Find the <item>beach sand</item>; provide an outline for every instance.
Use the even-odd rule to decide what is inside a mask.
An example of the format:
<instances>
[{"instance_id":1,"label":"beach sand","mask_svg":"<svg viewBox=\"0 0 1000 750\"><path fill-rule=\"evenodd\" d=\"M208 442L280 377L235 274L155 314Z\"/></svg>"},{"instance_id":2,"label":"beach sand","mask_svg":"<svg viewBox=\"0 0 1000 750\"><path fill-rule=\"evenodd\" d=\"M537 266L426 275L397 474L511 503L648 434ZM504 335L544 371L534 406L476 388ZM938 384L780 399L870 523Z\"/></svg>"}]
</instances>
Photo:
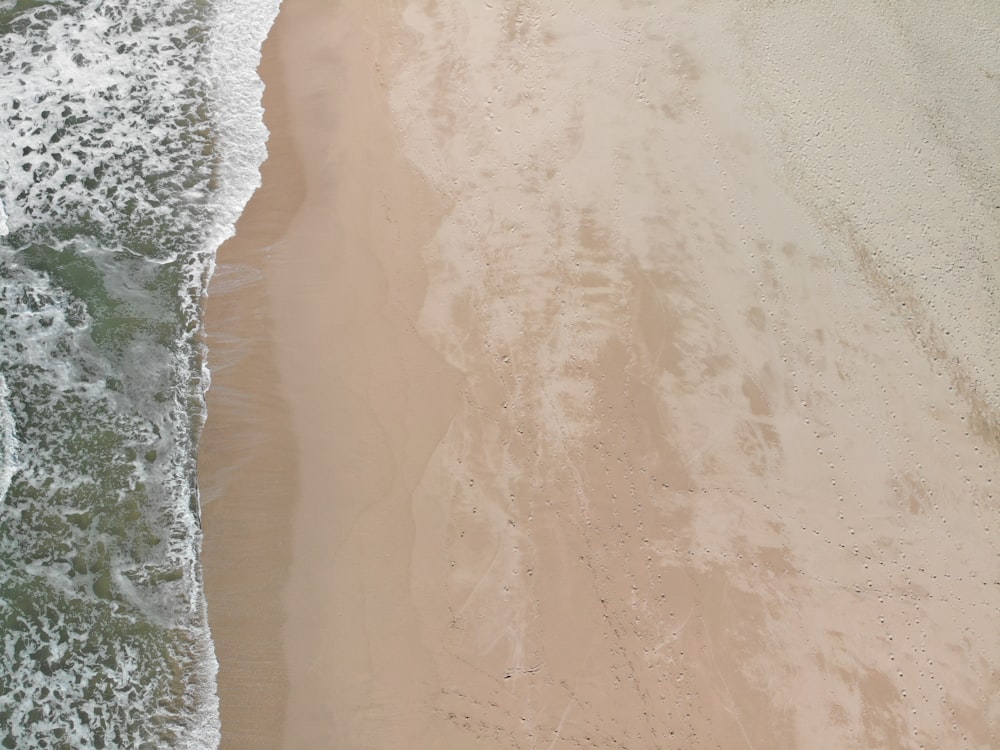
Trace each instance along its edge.
<instances>
[{"instance_id":1,"label":"beach sand","mask_svg":"<svg viewBox=\"0 0 1000 750\"><path fill-rule=\"evenodd\" d=\"M833 11L805 4L589 2L285 2L265 50L266 120L272 134L262 185L221 255L206 307L212 386L201 453L206 591L219 660L224 748L988 748L1000 745L1000 598L997 332L1000 328L1000 144L997 133L1000 27L991 3L962 2L944 24L930 11L844 2Z\"/></svg>"}]
</instances>

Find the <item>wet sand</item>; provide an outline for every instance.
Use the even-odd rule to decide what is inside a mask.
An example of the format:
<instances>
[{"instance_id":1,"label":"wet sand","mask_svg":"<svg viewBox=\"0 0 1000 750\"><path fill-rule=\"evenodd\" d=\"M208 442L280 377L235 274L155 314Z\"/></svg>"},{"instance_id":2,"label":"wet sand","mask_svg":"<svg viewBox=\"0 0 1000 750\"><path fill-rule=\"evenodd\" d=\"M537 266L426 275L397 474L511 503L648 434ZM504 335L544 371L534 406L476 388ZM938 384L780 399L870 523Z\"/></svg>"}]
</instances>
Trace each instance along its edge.
<instances>
[{"instance_id":1,"label":"wet sand","mask_svg":"<svg viewBox=\"0 0 1000 750\"><path fill-rule=\"evenodd\" d=\"M220 248L204 314L212 382L207 397L208 418L199 443L199 475L204 533L202 556L210 623L219 663L219 689L224 748L282 748L288 686L283 644L284 595L291 558L292 519L298 495L298 460L287 396L279 373L273 307L275 300L265 281L273 255L280 252L290 224L303 202L307 185L290 132L289 111L282 84L287 69L280 49L287 18L280 14L264 47L260 73L267 83L263 101L269 130L268 157L261 170L262 184L248 204L236 228L236 235Z\"/></svg>"},{"instance_id":2,"label":"wet sand","mask_svg":"<svg viewBox=\"0 0 1000 750\"><path fill-rule=\"evenodd\" d=\"M224 747L356 748L991 747L1000 742L1000 570L996 537L998 464L996 330L1000 330L996 110L997 53L991 5L964 2L944 30L931 14L849 4L832 14L797 5L752 9L613 1L550 7L541 3L320 3L286 0L265 52L270 161L232 242L221 250L206 318L213 380L202 450L206 586L219 657Z\"/></svg>"}]
</instances>

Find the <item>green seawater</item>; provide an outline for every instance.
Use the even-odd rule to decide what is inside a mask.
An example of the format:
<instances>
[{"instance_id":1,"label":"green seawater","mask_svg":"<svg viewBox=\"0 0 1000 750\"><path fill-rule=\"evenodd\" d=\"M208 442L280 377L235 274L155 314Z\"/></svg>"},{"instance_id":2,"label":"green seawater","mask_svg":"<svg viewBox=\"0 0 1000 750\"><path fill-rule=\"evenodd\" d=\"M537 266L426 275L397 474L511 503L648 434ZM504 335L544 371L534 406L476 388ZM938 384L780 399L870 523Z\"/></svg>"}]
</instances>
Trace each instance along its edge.
<instances>
[{"instance_id":1,"label":"green seawater","mask_svg":"<svg viewBox=\"0 0 1000 750\"><path fill-rule=\"evenodd\" d=\"M0 6L0 115L7 141L0 149L0 195L7 231L0 239L0 375L0 478L0 649L0 747L13 748L211 747L219 740L214 655L208 631L199 564L200 539L195 451L204 407L199 311L217 236L220 156L206 61L215 6L205 2L18 2Z\"/></svg>"}]
</instances>

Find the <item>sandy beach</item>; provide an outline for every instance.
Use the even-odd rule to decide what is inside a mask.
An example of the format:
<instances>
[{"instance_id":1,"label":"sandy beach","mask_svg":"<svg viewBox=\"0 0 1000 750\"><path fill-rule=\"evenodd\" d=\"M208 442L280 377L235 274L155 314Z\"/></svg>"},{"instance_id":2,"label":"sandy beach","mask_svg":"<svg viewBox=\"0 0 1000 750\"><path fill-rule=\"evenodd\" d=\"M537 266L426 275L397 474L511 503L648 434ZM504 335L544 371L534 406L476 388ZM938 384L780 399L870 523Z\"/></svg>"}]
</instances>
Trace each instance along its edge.
<instances>
[{"instance_id":1,"label":"sandy beach","mask_svg":"<svg viewBox=\"0 0 1000 750\"><path fill-rule=\"evenodd\" d=\"M924 6L635 2L285 1L263 53L269 159L233 240L222 247L205 314L212 382L200 458L206 590L218 657L224 748L927 748L991 748L1000 745L1000 505L1000 367L997 363L1000 259L1000 18L990 2L953 4L946 22Z\"/></svg>"}]
</instances>

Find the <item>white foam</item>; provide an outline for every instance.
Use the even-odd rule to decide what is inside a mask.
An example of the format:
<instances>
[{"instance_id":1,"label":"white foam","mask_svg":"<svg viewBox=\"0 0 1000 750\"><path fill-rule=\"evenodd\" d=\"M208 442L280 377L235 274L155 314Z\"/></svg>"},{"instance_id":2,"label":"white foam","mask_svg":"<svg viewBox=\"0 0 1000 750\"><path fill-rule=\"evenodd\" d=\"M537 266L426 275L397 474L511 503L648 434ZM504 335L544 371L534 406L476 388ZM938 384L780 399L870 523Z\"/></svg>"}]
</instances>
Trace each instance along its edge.
<instances>
[{"instance_id":1,"label":"white foam","mask_svg":"<svg viewBox=\"0 0 1000 750\"><path fill-rule=\"evenodd\" d=\"M233 234L236 221L254 192L260 185L260 167L267 155L266 144L269 134L263 122L262 94L264 86L257 73L263 43L278 12L281 0L228 0L217 4L212 43L209 48L210 74L213 97L213 116L219 136L220 161L219 168L220 187L213 198L216 220L216 233L214 239L216 247Z\"/></svg>"},{"instance_id":2,"label":"white foam","mask_svg":"<svg viewBox=\"0 0 1000 750\"><path fill-rule=\"evenodd\" d=\"M2 504L14 476L18 469L18 461L19 445L16 434L16 425L9 401L10 393L4 377L0 373L0 504Z\"/></svg>"},{"instance_id":3,"label":"white foam","mask_svg":"<svg viewBox=\"0 0 1000 750\"><path fill-rule=\"evenodd\" d=\"M6 236L9 234L8 219L3 200L0 198L0 237Z\"/></svg>"},{"instance_id":4,"label":"white foam","mask_svg":"<svg viewBox=\"0 0 1000 750\"><path fill-rule=\"evenodd\" d=\"M180 200L195 187L184 183L196 174L207 185L210 171L200 153L202 144L184 141L183 134L195 137L199 95L198 44L174 44L195 32L197 20L177 20L184 11L180 0L168 0L156 5L109 0L83 18L71 9L44 8L25 12L20 19L34 21L20 27L5 67L17 73L0 76L0 122L4 122L11 135L0 143L0 169L7 229L11 233L48 223L55 214L65 221L88 218L107 229L130 233L145 222L159 223L179 217L179 223L195 228L201 220L202 204Z\"/></svg>"}]
</instances>

